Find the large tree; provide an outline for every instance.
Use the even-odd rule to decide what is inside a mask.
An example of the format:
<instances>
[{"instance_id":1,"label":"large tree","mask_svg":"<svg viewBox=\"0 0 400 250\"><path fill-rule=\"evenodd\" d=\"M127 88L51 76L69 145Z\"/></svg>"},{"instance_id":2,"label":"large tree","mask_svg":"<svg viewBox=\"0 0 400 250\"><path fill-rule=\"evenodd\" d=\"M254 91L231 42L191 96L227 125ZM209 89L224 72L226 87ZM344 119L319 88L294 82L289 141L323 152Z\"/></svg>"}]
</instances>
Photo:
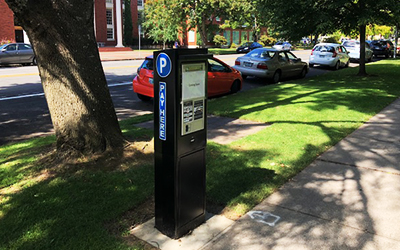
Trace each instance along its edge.
<instances>
[{"instance_id":1,"label":"large tree","mask_svg":"<svg viewBox=\"0 0 400 250\"><path fill-rule=\"evenodd\" d=\"M16 0L5 0L26 32L33 46L37 59L40 76L57 138L57 150L64 153L76 152L87 154L102 152L108 149L122 148L123 140L99 56L94 33L93 6L94 0L42 0L38 1Z\"/></svg>"},{"instance_id":2,"label":"large tree","mask_svg":"<svg viewBox=\"0 0 400 250\"><path fill-rule=\"evenodd\" d=\"M333 1L329 0L298 0L292 1L290 5L283 2L268 0L258 0L266 5L269 8L264 10L265 15L270 19L270 24L284 37L292 38L293 40L297 40L302 36L318 33L329 33L336 29L341 30L349 34L356 30L360 37L360 60L359 75L366 75L365 60L365 43L366 25L373 23L379 23L388 18L388 14L394 7L387 3L399 0L337 0Z\"/></svg>"}]
</instances>

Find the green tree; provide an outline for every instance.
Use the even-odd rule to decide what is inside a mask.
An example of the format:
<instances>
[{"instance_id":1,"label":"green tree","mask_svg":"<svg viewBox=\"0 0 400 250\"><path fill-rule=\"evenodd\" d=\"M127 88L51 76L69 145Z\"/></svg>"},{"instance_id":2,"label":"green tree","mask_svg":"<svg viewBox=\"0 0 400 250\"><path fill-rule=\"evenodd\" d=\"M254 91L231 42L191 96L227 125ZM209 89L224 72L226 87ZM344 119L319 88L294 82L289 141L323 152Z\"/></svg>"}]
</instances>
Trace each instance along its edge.
<instances>
[{"instance_id":1,"label":"green tree","mask_svg":"<svg viewBox=\"0 0 400 250\"><path fill-rule=\"evenodd\" d=\"M94 19L93 14L94 2L90 0L60 0L56 1L48 0L35 1L17 0L5 0L13 12L21 25L26 32L33 46L37 59L38 67L41 80L57 139L57 151L63 153L70 153L89 154L103 152L107 149L122 149L123 139L100 60L94 33Z\"/></svg>"},{"instance_id":2,"label":"green tree","mask_svg":"<svg viewBox=\"0 0 400 250\"><path fill-rule=\"evenodd\" d=\"M302 36L306 36L310 34L327 34L339 29L348 34L356 32L360 37L360 65L358 75L366 75L365 60L365 44L366 26L373 23L381 23L388 18L390 11L394 9L389 3L399 0L383 0L379 1L373 0L338 0L334 1L328 0L295 0L288 4L286 2L269 0L259 0L263 7L264 16L268 18L269 24L283 37L294 40L299 40Z\"/></svg>"},{"instance_id":3,"label":"green tree","mask_svg":"<svg viewBox=\"0 0 400 250\"><path fill-rule=\"evenodd\" d=\"M158 42L162 41L164 50L166 42L171 41L177 40L180 33L181 33L182 29L186 27L182 18L182 13L184 13L182 7L182 3L178 0L147 0L145 6L145 20L143 25L146 29L147 35L155 41Z\"/></svg>"},{"instance_id":4,"label":"green tree","mask_svg":"<svg viewBox=\"0 0 400 250\"><path fill-rule=\"evenodd\" d=\"M133 27L131 9L131 0L125 0L124 3L124 41L125 45L133 45Z\"/></svg>"},{"instance_id":5,"label":"green tree","mask_svg":"<svg viewBox=\"0 0 400 250\"><path fill-rule=\"evenodd\" d=\"M383 0L379 1L371 0L340 0L333 2L331 8L333 10L339 10L339 14L337 16L335 20L338 24L338 28L341 28L345 33L349 34L357 30L360 38L360 57L359 70L358 75L363 76L367 75L365 64L365 49L366 27L371 24L376 23L380 23L385 22L389 15L388 14L391 7L387 4L392 0Z\"/></svg>"},{"instance_id":6,"label":"green tree","mask_svg":"<svg viewBox=\"0 0 400 250\"><path fill-rule=\"evenodd\" d=\"M289 5L286 1L264 0L256 0L258 1L257 5L260 13L259 16L271 31L272 29L274 33L278 33L278 38L291 41L299 41L302 37L312 35L314 36L314 43L319 36L334 32L336 28L332 21L333 17L332 10L329 8L330 4L328 0L292 0Z\"/></svg>"}]
</instances>

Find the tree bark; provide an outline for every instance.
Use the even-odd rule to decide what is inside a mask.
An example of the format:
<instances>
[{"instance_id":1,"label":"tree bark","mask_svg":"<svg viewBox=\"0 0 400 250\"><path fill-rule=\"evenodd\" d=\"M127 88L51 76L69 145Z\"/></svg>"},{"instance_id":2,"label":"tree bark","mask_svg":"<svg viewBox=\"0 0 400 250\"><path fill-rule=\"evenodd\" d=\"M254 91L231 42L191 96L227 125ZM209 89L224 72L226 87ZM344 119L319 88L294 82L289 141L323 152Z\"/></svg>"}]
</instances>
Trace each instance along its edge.
<instances>
[{"instance_id":1,"label":"tree bark","mask_svg":"<svg viewBox=\"0 0 400 250\"><path fill-rule=\"evenodd\" d=\"M207 19L204 15L202 18L202 23L198 27L200 34L202 42L202 43L201 47L204 48L208 47L207 46L207 38L206 21Z\"/></svg>"},{"instance_id":2,"label":"tree bark","mask_svg":"<svg viewBox=\"0 0 400 250\"><path fill-rule=\"evenodd\" d=\"M57 151L62 152L77 151L84 154L98 153L110 149L121 148L123 144L123 139L100 60L94 33L93 0L60 0L56 1L48 0L33 1L19 0L5 0L12 10L26 32L33 46L37 59L40 76L57 138Z\"/></svg>"},{"instance_id":3,"label":"tree bark","mask_svg":"<svg viewBox=\"0 0 400 250\"><path fill-rule=\"evenodd\" d=\"M361 25L359 26L360 40L360 54L359 69L358 76L365 76L367 75L365 63L365 47L366 47L365 43L366 29L366 25Z\"/></svg>"}]
</instances>

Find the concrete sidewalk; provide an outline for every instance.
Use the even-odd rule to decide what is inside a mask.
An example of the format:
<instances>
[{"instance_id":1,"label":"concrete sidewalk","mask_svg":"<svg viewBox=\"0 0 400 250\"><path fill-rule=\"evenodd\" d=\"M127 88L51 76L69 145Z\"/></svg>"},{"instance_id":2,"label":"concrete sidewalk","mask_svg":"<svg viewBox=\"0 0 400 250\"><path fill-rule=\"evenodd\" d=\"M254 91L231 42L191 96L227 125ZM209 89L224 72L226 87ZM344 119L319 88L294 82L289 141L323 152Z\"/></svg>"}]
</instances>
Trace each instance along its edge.
<instances>
[{"instance_id":1,"label":"concrete sidewalk","mask_svg":"<svg viewBox=\"0 0 400 250\"><path fill-rule=\"evenodd\" d=\"M283 249L287 250L316 249L400 249L400 108L400 98L371 119L361 127L318 158L308 167L236 222L218 217L210 219L190 234L178 240L172 240L160 234L154 227L154 223L150 221L143 226L148 229L132 231L135 235L162 249L193 249L212 250L221 249L225 250L240 249Z\"/></svg>"},{"instance_id":2,"label":"concrete sidewalk","mask_svg":"<svg viewBox=\"0 0 400 250\"><path fill-rule=\"evenodd\" d=\"M400 99L398 99L371 119L361 127L318 158L308 167L289 182L236 222L224 233L215 238L201 249L286 249L400 249Z\"/></svg>"}]
</instances>

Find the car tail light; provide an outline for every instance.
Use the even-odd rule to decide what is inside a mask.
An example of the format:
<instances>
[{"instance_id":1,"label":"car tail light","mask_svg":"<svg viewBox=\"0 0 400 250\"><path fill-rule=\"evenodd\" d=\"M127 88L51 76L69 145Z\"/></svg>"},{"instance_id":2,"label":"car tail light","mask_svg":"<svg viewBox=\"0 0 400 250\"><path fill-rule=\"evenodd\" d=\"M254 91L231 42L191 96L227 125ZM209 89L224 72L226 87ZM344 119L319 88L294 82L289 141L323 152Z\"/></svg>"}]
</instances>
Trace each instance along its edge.
<instances>
[{"instance_id":1,"label":"car tail light","mask_svg":"<svg viewBox=\"0 0 400 250\"><path fill-rule=\"evenodd\" d=\"M334 50L332 57L335 58L337 56L337 52L335 51Z\"/></svg>"},{"instance_id":2,"label":"car tail light","mask_svg":"<svg viewBox=\"0 0 400 250\"><path fill-rule=\"evenodd\" d=\"M312 49L311 54L312 55L313 55L314 49Z\"/></svg>"},{"instance_id":3,"label":"car tail light","mask_svg":"<svg viewBox=\"0 0 400 250\"><path fill-rule=\"evenodd\" d=\"M259 63L257 66L258 69L268 69L268 66L264 63Z\"/></svg>"},{"instance_id":4,"label":"car tail light","mask_svg":"<svg viewBox=\"0 0 400 250\"><path fill-rule=\"evenodd\" d=\"M236 60L235 63L235 65L240 65L240 61Z\"/></svg>"}]
</instances>

